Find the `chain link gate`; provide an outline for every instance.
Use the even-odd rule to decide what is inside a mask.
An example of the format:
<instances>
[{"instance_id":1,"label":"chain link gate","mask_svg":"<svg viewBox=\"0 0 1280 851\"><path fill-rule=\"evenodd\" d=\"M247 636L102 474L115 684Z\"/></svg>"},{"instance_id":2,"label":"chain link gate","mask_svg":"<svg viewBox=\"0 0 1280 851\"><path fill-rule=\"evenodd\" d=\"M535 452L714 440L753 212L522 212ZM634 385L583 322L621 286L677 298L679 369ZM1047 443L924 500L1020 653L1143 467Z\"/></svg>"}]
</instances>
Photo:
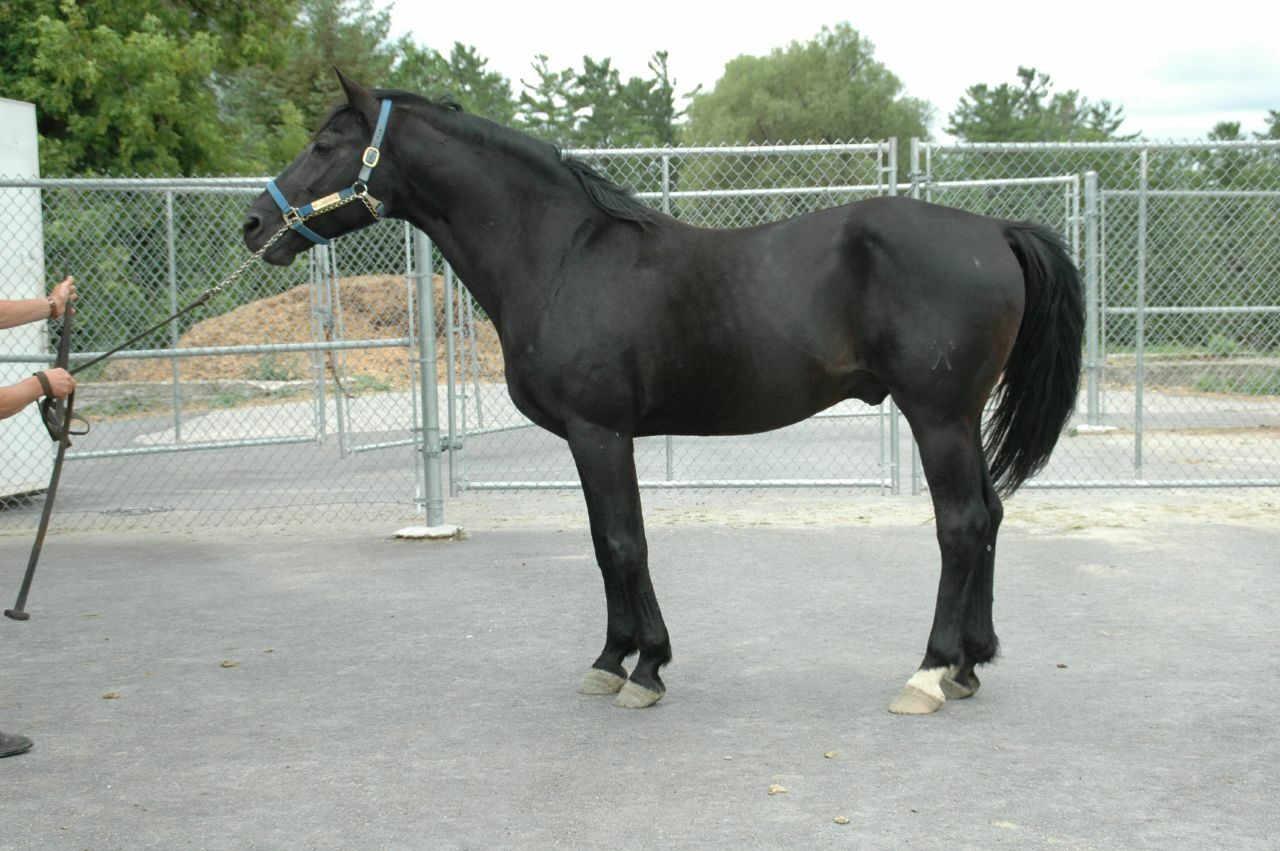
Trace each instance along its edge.
<instances>
[{"instance_id":1,"label":"chain link gate","mask_svg":"<svg viewBox=\"0 0 1280 851\"><path fill-rule=\"evenodd\" d=\"M662 211L693 225L724 228L745 227L897 191L896 145L892 142L857 144L593 150L570 151ZM637 472L643 488L861 487L896 492L898 485L898 419L890 401L873 409L858 401L846 401L804 422L767 434L732 437L674 436L639 438L634 442ZM577 473L563 440L537 428L514 408L503 382L501 354L495 330L447 268L443 268L450 340L448 390L451 430L450 481L452 494L466 490L578 488Z\"/></svg>"}]
</instances>

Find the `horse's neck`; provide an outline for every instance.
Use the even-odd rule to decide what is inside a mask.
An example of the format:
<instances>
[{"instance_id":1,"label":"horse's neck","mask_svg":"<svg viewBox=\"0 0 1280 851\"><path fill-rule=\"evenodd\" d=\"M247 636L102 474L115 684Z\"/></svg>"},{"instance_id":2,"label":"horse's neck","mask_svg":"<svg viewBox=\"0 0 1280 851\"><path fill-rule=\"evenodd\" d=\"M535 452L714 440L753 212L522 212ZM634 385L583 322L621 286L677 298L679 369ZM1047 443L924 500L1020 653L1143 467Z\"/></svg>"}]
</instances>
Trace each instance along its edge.
<instances>
[{"instance_id":1,"label":"horse's neck","mask_svg":"<svg viewBox=\"0 0 1280 851\"><path fill-rule=\"evenodd\" d=\"M432 195L442 204L440 215L417 213L405 217L429 236L487 314L497 323L506 316L537 310L544 297L542 290L552 283L554 268L560 265L562 251L567 250L579 220L573 208L556 202L557 194L538 195L532 203L528 195L518 195L501 179L484 181L479 189L466 187L454 199L437 192ZM415 186L417 194L432 192L432 187ZM585 198L581 203L582 216L590 215Z\"/></svg>"}]
</instances>

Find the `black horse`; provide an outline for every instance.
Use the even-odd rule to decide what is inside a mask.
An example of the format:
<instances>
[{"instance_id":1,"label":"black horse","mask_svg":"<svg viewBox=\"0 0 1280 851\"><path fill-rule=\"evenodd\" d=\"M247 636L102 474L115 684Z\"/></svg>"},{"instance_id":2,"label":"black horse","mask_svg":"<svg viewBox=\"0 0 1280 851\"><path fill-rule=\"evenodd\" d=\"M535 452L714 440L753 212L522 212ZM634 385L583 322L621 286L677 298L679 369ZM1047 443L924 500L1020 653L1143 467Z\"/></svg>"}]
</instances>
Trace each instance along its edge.
<instances>
[{"instance_id":1,"label":"black horse","mask_svg":"<svg viewBox=\"0 0 1280 851\"><path fill-rule=\"evenodd\" d=\"M787 426L850 397L875 405L891 394L913 429L933 502L942 563L934 620L922 663L889 708L899 714L926 714L979 688L974 666L992 661L999 647L992 622L993 560L1002 499L1045 464L1076 401L1084 317L1078 273L1058 236L1039 225L998 220L905 198L882 197L756 227L728 230L698 228L657 212L549 144L463 112L456 104L392 90L366 90L338 73L348 101L333 110L310 143L251 207L242 227L249 249L261 249L280 226L280 210L295 226L263 254L270 263L288 264L312 243L365 227L381 213L410 222L432 238L496 326L505 359L507 387L517 407L538 425L567 440L580 475L607 601L606 641L579 690L614 695L619 706L649 706L666 692L659 670L671 659L670 641L651 582L632 438L657 434L722 435L753 433ZM983 410L994 389L995 402L982 439ZM297 210L294 204L340 191ZM629 675L623 660L639 652Z\"/></svg>"}]
</instances>

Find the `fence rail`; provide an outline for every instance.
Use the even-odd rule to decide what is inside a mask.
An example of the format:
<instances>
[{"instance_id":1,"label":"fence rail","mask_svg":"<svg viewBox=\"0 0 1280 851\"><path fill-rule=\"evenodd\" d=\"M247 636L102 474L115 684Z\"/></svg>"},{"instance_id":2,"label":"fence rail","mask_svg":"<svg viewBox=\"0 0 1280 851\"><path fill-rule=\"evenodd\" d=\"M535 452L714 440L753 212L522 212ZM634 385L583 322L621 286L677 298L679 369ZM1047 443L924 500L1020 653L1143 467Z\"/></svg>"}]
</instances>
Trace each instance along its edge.
<instances>
[{"instance_id":1,"label":"fence rail","mask_svg":"<svg viewBox=\"0 0 1280 851\"><path fill-rule=\"evenodd\" d=\"M346 237L289 269L260 267L198 314L83 375L76 403L95 423L70 451L55 524L68 528L166 523L274 522L443 512L442 491L573 487L577 476L562 442L534 428L513 407L503 385L501 352L491 324L422 235L400 223L386 223ZM744 227L878 194L906 194L994 216L1041 221L1063 233L1081 265L1089 310L1081 409L1046 471L1029 486L1062 488L1275 486L1280 473L1280 143L942 145L916 140L902 175L895 143L593 150L575 152L655 206L694 225ZM66 272L76 274L82 295L74 360L82 362L153 323L240 263L239 219L265 179L0 179L0 239L19 244L48 272L46 281L0 269L4 298L32 297ZM859 487L890 493L924 487L907 430L890 402L874 410L851 402L778 433L736 438L651 438L637 444L639 477L650 488ZM32 527L51 452L37 443L8 473L0 529ZM10 384L50 357L28 344L0 352L0 380ZM0 437L41 428L30 410L0 424Z\"/></svg>"}]
</instances>

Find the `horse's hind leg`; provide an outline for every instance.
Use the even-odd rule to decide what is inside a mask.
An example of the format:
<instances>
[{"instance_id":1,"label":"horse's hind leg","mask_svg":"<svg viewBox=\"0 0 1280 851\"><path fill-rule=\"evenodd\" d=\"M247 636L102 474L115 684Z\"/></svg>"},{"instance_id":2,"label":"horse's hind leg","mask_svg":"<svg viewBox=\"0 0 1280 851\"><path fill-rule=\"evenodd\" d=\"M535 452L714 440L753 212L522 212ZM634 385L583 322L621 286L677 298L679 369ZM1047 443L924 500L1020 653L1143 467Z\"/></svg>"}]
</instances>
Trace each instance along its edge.
<instances>
[{"instance_id":1,"label":"horse's hind leg","mask_svg":"<svg viewBox=\"0 0 1280 851\"><path fill-rule=\"evenodd\" d=\"M658 670L671 659L669 639L648 571L647 548L631 439L609 430L591 426L580 426L570 429L570 447L579 472L588 509L593 545L604 582L608 616L605 647L580 684L579 691L590 694L618 693L615 705L637 709L657 702L666 691ZM629 678L622 661L637 650L640 656Z\"/></svg>"},{"instance_id":2,"label":"horse's hind leg","mask_svg":"<svg viewBox=\"0 0 1280 851\"><path fill-rule=\"evenodd\" d=\"M1003 505L993 483L988 466L982 452L980 434L975 436L982 476L982 493L990 519L985 546L969 589L969 594L965 609L963 636L964 661L957 672L944 677L941 684L943 691L948 700L971 697L981 686L974 667L992 661L998 653L999 642L994 629L992 615L996 540L1003 515Z\"/></svg>"},{"instance_id":3,"label":"horse's hind leg","mask_svg":"<svg viewBox=\"0 0 1280 851\"><path fill-rule=\"evenodd\" d=\"M981 599L981 589L977 589L991 536L991 514L984 496L982 455L972 439L976 429L957 422L942 422L929 418L915 418L912 423L922 422L926 425L914 429L935 510L936 524L942 563L934 619L924 658L919 668L892 703L889 710L897 714L927 714L936 711L946 700L944 680L949 690L972 672L965 650L965 639L969 626L968 614L970 598Z\"/></svg>"}]
</instances>

